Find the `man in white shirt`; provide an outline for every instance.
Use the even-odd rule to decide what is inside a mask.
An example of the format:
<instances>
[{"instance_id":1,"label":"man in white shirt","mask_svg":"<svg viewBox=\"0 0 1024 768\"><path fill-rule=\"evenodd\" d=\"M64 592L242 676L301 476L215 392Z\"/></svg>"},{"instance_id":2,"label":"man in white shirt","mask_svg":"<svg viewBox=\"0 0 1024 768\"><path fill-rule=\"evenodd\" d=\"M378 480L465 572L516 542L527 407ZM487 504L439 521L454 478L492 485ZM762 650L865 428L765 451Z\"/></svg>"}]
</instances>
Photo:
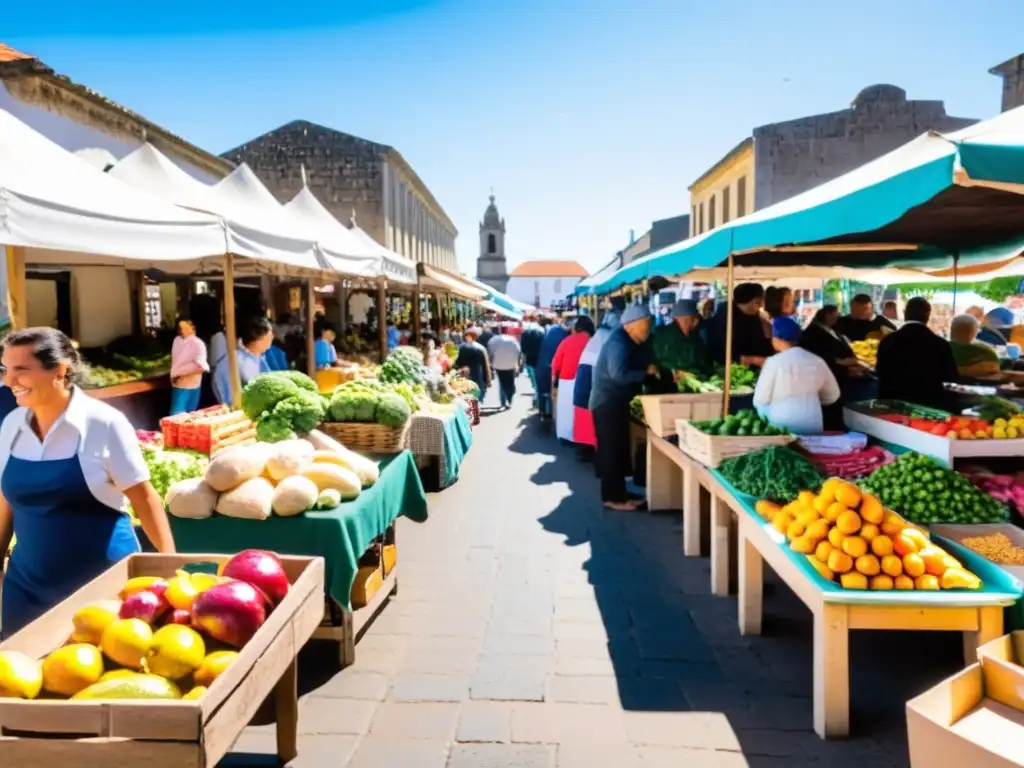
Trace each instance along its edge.
<instances>
[{"instance_id":1,"label":"man in white shirt","mask_svg":"<svg viewBox=\"0 0 1024 768\"><path fill-rule=\"evenodd\" d=\"M506 411L511 405L512 400L516 393L515 380L521 365L521 348L516 338L507 332L507 327L501 327L501 333L492 337L487 344L487 348L492 368L496 374L499 381L500 408Z\"/></svg>"}]
</instances>

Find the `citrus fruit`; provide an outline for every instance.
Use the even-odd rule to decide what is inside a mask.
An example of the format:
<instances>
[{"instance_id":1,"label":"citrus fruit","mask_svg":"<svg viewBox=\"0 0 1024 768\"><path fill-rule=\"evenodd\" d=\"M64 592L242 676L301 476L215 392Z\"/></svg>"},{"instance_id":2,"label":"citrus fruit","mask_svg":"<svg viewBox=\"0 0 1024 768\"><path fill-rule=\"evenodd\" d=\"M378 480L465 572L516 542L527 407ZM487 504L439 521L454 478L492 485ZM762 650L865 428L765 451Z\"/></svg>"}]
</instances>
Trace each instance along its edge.
<instances>
[{"instance_id":1,"label":"citrus fruit","mask_svg":"<svg viewBox=\"0 0 1024 768\"><path fill-rule=\"evenodd\" d=\"M870 544L874 539L880 535L880 530L876 524L872 523L863 523L858 535Z\"/></svg>"},{"instance_id":2,"label":"citrus fruit","mask_svg":"<svg viewBox=\"0 0 1024 768\"><path fill-rule=\"evenodd\" d=\"M930 591L939 590L940 585L937 577L931 574L926 573L915 578L915 588L919 590L928 590Z\"/></svg>"},{"instance_id":3,"label":"citrus fruit","mask_svg":"<svg viewBox=\"0 0 1024 768\"><path fill-rule=\"evenodd\" d=\"M195 673L194 678L196 685L208 687L224 672L237 657L239 653L232 651L216 651L206 656L199 668Z\"/></svg>"},{"instance_id":4,"label":"citrus fruit","mask_svg":"<svg viewBox=\"0 0 1024 768\"><path fill-rule=\"evenodd\" d=\"M872 494L868 493L862 496L860 508L860 515L864 521L874 524L882 524L884 517L884 509L880 500Z\"/></svg>"},{"instance_id":5,"label":"citrus fruit","mask_svg":"<svg viewBox=\"0 0 1024 768\"><path fill-rule=\"evenodd\" d=\"M916 553L921 557L925 564L926 572L936 576L942 576L948 567L945 561L946 555L941 549L933 546L927 546Z\"/></svg>"},{"instance_id":6,"label":"citrus fruit","mask_svg":"<svg viewBox=\"0 0 1024 768\"><path fill-rule=\"evenodd\" d=\"M834 575L827 565L822 562L815 556L807 556L808 561L817 572L825 579L829 581L834 581Z\"/></svg>"},{"instance_id":7,"label":"citrus fruit","mask_svg":"<svg viewBox=\"0 0 1024 768\"><path fill-rule=\"evenodd\" d=\"M188 573L180 572L173 578L169 582L164 596L173 608L181 610L191 610L192 604L200 591Z\"/></svg>"},{"instance_id":8,"label":"citrus fruit","mask_svg":"<svg viewBox=\"0 0 1024 768\"><path fill-rule=\"evenodd\" d=\"M899 556L905 556L916 553L918 549L917 542L907 535L907 529L903 529L893 540L894 550Z\"/></svg>"},{"instance_id":9,"label":"citrus fruit","mask_svg":"<svg viewBox=\"0 0 1024 768\"><path fill-rule=\"evenodd\" d=\"M854 572L843 573L840 577L840 582L843 588L848 589L859 589L863 590L868 588L868 578L863 574Z\"/></svg>"},{"instance_id":10,"label":"citrus fruit","mask_svg":"<svg viewBox=\"0 0 1024 768\"><path fill-rule=\"evenodd\" d=\"M0 651L0 698L33 699L37 697L42 687L43 680L41 666L37 660L33 659L22 653L13 651Z\"/></svg>"},{"instance_id":11,"label":"citrus fruit","mask_svg":"<svg viewBox=\"0 0 1024 768\"><path fill-rule=\"evenodd\" d=\"M842 543L842 550L855 559L867 553L868 549L868 544L864 539L859 536L847 536Z\"/></svg>"},{"instance_id":12,"label":"citrus fruit","mask_svg":"<svg viewBox=\"0 0 1024 768\"><path fill-rule=\"evenodd\" d=\"M836 550L830 554L827 565L834 572L842 574L852 569L853 565L853 561L851 557L844 552Z\"/></svg>"},{"instance_id":13,"label":"citrus fruit","mask_svg":"<svg viewBox=\"0 0 1024 768\"><path fill-rule=\"evenodd\" d=\"M838 528L834 527L830 529L828 536L828 540L836 549L841 549L842 543L845 536Z\"/></svg>"},{"instance_id":14,"label":"citrus fruit","mask_svg":"<svg viewBox=\"0 0 1024 768\"><path fill-rule=\"evenodd\" d=\"M848 510L839 515L835 522L836 527L844 534L854 534L860 529L862 521L859 515L852 510Z\"/></svg>"},{"instance_id":15,"label":"citrus fruit","mask_svg":"<svg viewBox=\"0 0 1024 768\"><path fill-rule=\"evenodd\" d=\"M876 556L872 554L864 554L856 559L855 563L855 567L858 572L868 576L874 576L879 574L880 570L880 564Z\"/></svg>"},{"instance_id":16,"label":"citrus fruit","mask_svg":"<svg viewBox=\"0 0 1024 768\"><path fill-rule=\"evenodd\" d=\"M58 649L49 655L42 663L42 686L47 692L62 696L69 697L88 687L99 680L104 671L102 655L96 646L85 644L72 644Z\"/></svg>"},{"instance_id":17,"label":"citrus fruit","mask_svg":"<svg viewBox=\"0 0 1024 768\"><path fill-rule=\"evenodd\" d=\"M917 578L926 572L925 564L921 557L915 553L904 555L902 559L904 572L909 576L913 578Z\"/></svg>"},{"instance_id":18,"label":"citrus fruit","mask_svg":"<svg viewBox=\"0 0 1024 768\"><path fill-rule=\"evenodd\" d=\"M903 572L903 564L901 559L895 555L890 554L881 557L880 563L881 569L884 573L894 578L900 576Z\"/></svg>"},{"instance_id":19,"label":"citrus fruit","mask_svg":"<svg viewBox=\"0 0 1024 768\"><path fill-rule=\"evenodd\" d=\"M825 519L833 523L844 513L850 511L846 506L838 502L834 502L828 506L824 514Z\"/></svg>"},{"instance_id":20,"label":"citrus fruit","mask_svg":"<svg viewBox=\"0 0 1024 768\"><path fill-rule=\"evenodd\" d=\"M893 543L890 537L886 535L880 535L871 540L871 550L876 556L883 557L893 554Z\"/></svg>"},{"instance_id":21,"label":"citrus fruit","mask_svg":"<svg viewBox=\"0 0 1024 768\"><path fill-rule=\"evenodd\" d=\"M805 524L798 520L794 520L787 526L786 535L789 540L795 539L803 535L806 528Z\"/></svg>"},{"instance_id":22,"label":"citrus fruit","mask_svg":"<svg viewBox=\"0 0 1024 768\"><path fill-rule=\"evenodd\" d=\"M815 541L805 536L798 536L790 541L790 549L793 551L805 554L809 554L815 552L816 543Z\"/></svg>"},{"instance_id":23,"label":"citrus fruit","mask_svg":"<svg viewBox=\"0 0 1024 768\"><path fill-rule=\"evenodd\" d=\"M182 700L190 701L197 700L205 694L208 689L204 686L195 686L182 697Z\"/></svg>"},{"instance_id":24,"label":"citrus fruit","mask_svg":"<svg viewBox=\"0 0 1024 768\"><path fill-rule=\"evenodd\" d=\"M851 483L843 481L838 486L836 490L835 497L837 501L852 509L857 507L861 503L862 495L860 489Z\"/></svg>"},{"instance_id":25,"label":"citrus fruit","mask_svg":"<svg viewBox=\"0 0 1024 768\"><path fill-rule=\"evenodd\" d=\"M173 680L177 680L196 671L201 665L206 655L204 642L201 636L190 627L176 624L170 624L159 629L155 632L147 652L145 661L147 670L152 673Z\"/></svg>"},{"instance_id":26,"label":"citrus fruit","mask_svg":"<svg viewBox=\"0 0 1024 768\"><path fill-rule=\"evenodd\" d=\"M815 556L822 564L827 564L828 558L831 553L835 548L829 541L821 541L817 546L815 550Z\"/></svg>"},{"instance_id":27,"label":"citrus fruit","mask_svg":"<svg viewBox=\"0 0 1024 768\"><path fill-rule=\"evenodd\" d=\"M906 591L913 590L915 587L913 579L905 574L902 574L894 577L894 586L896 590Z\"/></svg>"},{"instance_id":28,"label":"citrus fruit","mask_svg":"<svg viewBox=\"0 0 1024 768\"><path fill-rule=\"evenodd\" d=\"M869 585L870 589L880 591L891 591L894 587L894 583L893 578L886 574L878 574L869 579Z\"/></svg>"},{"instance_id":29,"label":"citrus fruit","mask_svg":"<svg viewBox=\"0 0 1024 768\"><path fill-rule=\"evenodd\" d=\"M829 521L819 518L808 524L804 535L815 541L820 541L826 538L830 529Z\"/></svg>"},{"instance_id":30,"label":"citrus fruit","mask_svg":"<svg viewBox=\"0 0 1024 768\"><path fill-rule=\"evenodd\" d=\"M74 638L76 642L98 645L107 626L119 618L120 601L102 601L81 607L73 616Z\"/></svg>"},{"instance_id":31,"label":"citrus fruit","mask_svg":"<svg viewBox=\"0 0 1024 768\"><path fill-rule=\"evenodd\" d=\"M135 669L139 669L152 641L153 633L148 624L140 619L118 619L107 627L102 636L101 645L104 654L110 659L121 666Z\"/></svg>"}]
</instances>

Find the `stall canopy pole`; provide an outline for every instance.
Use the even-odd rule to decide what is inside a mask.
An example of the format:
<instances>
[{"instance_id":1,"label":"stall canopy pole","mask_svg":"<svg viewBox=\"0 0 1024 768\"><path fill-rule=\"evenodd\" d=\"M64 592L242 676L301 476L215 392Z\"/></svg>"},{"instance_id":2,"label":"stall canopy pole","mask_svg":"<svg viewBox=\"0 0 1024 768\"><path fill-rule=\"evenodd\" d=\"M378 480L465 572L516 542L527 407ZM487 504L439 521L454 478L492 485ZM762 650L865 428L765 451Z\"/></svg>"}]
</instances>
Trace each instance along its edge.
<instances>
[{"instance_id":1,"label":"stall canopy pole","mask_svg":"<svg viewBox=\"0 0 1024 768\"><path fill-rule=\"evenodd\" d=\"M730 249L727 267L727 292L726 296L727 310L724 386L723 399L723 417L729 414L731 382L731 371L733 344L734 310L733 302L734 280L734 262L733 255Z\"/></svg>"},{"instance_id":2,"label":"stall canopy pole","mask_svg":"<svg viewBox=\"0 0 1024 768\"><path fill-rule=\"evenodd\" d=\"M956 315L956 308L958 284L958 279L959 249L957 248L953 254L953 287L952 310L953 317Z\"/></svg>"},{"instance_id":3,"label":"stall canopy pole","mask_svg":"<svg viewBox=\"0 0 1024 768\"><path fill-rule=\"evenodd\" d=\"M7 277L7 288L8 292L6 298L10 325L12 330L18 330L27 327L27 313L25 267L25 259L23 249L12 246L6 246L5 250Z\"/></svg>"},{"instance_id":4,"label":"stall canopy pole","mask_svg":"<svg viewBox=\"0 0 1024 768\"><path fill-rule=\"evenodd\" d=\"M228 253L225 260L223 278L223 308L225 319L225 332L231 394L231 407L238 410L241 406L241 383L238 365L237 347L238 345L234 288L234 268L233 255Z\"/></svg>"},{"instance_id":5,"label":"stall canopy pole","mask_svg":"<svg viewBox=\"0 0 1024 768\"><path fill-rule=\"evenodd\" d=\"M388 323L389 319L387 309L386 286L386 279L382 277L377 281L377 295L378 337L381 363L387 358L388 351Z\"/></svg>"},{"instance_id":6,"label":"stall canopy pole","mask_svg":"<svg viewBox=\"0 0 1024 768\"><path fill-rule=\"evenodd\" d=\"M311 278L306 280L306 304L307 308L306 325L306 338L307 372L310 377L315 377L316 371L315 346L316 339L314 335L315 321L315 301L314 280Z\"/></svg>"}]
</instances>

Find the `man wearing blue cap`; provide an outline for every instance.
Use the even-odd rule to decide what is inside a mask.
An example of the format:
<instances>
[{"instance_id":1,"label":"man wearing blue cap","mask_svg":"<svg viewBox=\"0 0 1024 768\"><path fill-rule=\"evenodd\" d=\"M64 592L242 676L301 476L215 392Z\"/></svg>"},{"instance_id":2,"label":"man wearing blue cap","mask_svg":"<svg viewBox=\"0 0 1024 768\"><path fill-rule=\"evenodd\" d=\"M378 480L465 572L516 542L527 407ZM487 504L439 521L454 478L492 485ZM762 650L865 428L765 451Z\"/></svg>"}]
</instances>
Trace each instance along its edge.
<instances>
[{"instance_id":1,"label":"man wearing blue cap","mask_svg":"<svg viewBox=\"0 0 1024 768\"><path fill-rule=\"evenodd\" d=\"M653 334L653 351L656 363L662 370L675 375L682 372L702 375L711 374L710 354L698 329L700 317L696 300L680 299L675 304L671 312L672 320L670 324L656 329Z\"/></svg>"},{"instance_id":2,"label":"man wearing blue cap","mask_svg":"<svg viewBox=\"0 0 1024 768\"><path fill-rule=\"evenodd\" d=\"M627 491L625 479L631 466L629 430L629 402L641 392L644 379L649 375L657 375L658 369L653 363L649 341L653 318L645 305L632 304L622 312L620 326L611 331L599 354L593 370L593 381L589 404L593 416L597 442L597 468L601 483L601 495L605 508L617 510L634 510L642 506L642 500L631 498Z\"/></svg>"}]
</instances>

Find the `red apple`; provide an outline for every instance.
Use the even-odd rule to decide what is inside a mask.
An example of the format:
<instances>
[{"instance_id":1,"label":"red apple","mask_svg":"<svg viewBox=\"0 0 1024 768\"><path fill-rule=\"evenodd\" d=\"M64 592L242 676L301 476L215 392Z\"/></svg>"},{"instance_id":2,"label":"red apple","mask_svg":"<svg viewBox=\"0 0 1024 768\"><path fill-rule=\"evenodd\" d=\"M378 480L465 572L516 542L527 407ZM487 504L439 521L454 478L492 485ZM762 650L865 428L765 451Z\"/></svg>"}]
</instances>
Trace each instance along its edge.
<instances>
[{"instance_id":1,"label":"red apple","mask_svg":"<svg viewBox=\"0 0 1024 768\"><path fill-rule=\"evenodd\" d=\"M280 603L288 593L290 584L279 557L274 553L262 550L246 550L231 558L222 568L220 575L248 583L263 592L274 606Z\"/></svg>"},{"instance_id":2,"label":"red apple","mask_svg":"<svg viewBox=\"0 0 1024 768\"><path fill-rule=\"evenodd\" d=\"M202 630L212 638L237 648L242 648L266 620L266 596L254 586L242 581L233 581L228 583L217 585L199 594L192 604L192 625Z\"/></svg>"}]
</instances>

